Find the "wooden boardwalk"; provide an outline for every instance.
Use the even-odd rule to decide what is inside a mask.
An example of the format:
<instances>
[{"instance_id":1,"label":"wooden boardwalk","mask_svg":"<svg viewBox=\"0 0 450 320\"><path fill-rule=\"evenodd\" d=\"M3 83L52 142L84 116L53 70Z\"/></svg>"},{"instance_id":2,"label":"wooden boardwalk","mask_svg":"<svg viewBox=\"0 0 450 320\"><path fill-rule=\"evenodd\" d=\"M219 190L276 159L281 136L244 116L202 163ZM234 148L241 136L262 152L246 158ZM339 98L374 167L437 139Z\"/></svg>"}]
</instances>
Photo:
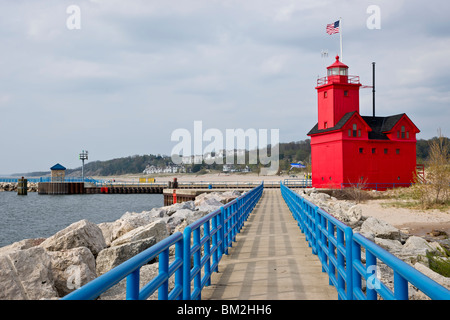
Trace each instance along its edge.
<instances>
[{"instance_id":1,"label":"wooden boardwalk","mask_svg":"<svg viewBox=\"0 0 450 320\"><path fill-rule=\"evenodd\" d=\"M317 256L313 255L310 248L282 197L280 189L265 189L259 202L241 231L237 236L237 240L229 250L229 255L224 256L219 265L219 272L212 275L211 286L203 288L202 295L202 300L337 300L337 293L334 287L329 285L328 275L322 272L322 268Z\"/></svg>"}]
</instances>

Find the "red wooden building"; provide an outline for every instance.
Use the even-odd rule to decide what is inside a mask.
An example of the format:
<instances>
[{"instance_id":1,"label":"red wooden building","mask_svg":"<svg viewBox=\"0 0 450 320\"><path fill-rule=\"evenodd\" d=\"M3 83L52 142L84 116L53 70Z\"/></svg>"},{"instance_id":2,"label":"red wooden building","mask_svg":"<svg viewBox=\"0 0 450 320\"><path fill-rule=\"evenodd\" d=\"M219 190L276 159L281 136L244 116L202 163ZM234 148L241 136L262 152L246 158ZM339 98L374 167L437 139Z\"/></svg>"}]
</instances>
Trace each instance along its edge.
<instances>
[{"instance_id":1,"label":"red wooden building","mask_svg":"<svg viewBox=\"0 0 450 320\"><path fill-rule=\"evenodd\" d=\"M318 79L316 88L318 95L318 122L308 133L311 139L312 183L314 187L323 188L340 188L349 184L361 183L391 186L395 184L406 184L412 182L416 166L416 134L420 131L405 113L385 117L371 116L361 116L359 111L359 90L361 86L358 76L348 76L348 66L339 61L338 55L335 62L327 68L327 77Z\"/></svg>"}]
</instances>

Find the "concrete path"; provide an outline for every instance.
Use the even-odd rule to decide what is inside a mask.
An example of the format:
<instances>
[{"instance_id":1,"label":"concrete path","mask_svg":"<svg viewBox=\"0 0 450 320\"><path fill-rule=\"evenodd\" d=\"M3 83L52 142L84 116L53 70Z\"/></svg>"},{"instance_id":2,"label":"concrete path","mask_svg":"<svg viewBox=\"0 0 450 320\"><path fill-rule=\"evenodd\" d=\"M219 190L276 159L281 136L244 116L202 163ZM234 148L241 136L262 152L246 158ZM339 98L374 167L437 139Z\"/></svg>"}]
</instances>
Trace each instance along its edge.
<instances>
[{"instance_id":1,"label":"concrete path","mask_svg":"<svg viewBox=\"0 0 450 320\"><path fill-rule=\"evenodd\" d=\"M337 293L334 287L330 286L327 274L322 272L322 268L317 256L312 254L305 239L282 197L280 189L265 189L259 202L241 231L237 236L237 240L229 250L229 255L224 255L219 265L219 272L212 275L211 286L202 289L202 300L232 300L236 299L243 300L337 300Z\"/></svg>"}]
</instances>

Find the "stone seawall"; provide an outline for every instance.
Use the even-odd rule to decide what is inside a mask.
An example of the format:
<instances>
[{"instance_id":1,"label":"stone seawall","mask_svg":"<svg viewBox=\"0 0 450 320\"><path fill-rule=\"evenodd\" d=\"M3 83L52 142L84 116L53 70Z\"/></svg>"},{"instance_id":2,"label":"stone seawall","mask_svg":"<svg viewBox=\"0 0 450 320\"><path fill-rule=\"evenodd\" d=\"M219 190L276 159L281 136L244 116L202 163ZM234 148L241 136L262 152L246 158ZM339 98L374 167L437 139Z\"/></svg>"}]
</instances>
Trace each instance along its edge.
<instances>
[{"instance_id":1,"label":"stone seawall","mask_svg":"<svg viewBox=\"0 0 450 320\"><path fill-rule=\"evenodd\" d=\"M0 248L0 300L25 300L58 299L64 296L148 248L177 231L182 232L186 226L241 195L237 190L226 192L214 192L197 196L195 201L188 201L137 213L133 212L126 212L122 217L115 221L95 224L87 220L78 221L48 238L26 239L4 247ZM125 299L125 279L98 298L107 300ZM142 267L140 278L143 283L150 281L158 271L158 263L152 263ZM157 299L157 293L150 298Z\"/></svg>"},{"instance_id":2,"label":"stone seawall","mask_svg":"<svg viewBox=\"0 0 450 320\"><path fill-rule=\"evenodd\" d=\"M0 182L0 192L8 191L12 191L17 192L18 184L19 183L5 182ZM28 192L37 192L38 190L38 185L39 184L35 183L28 182L27 184Z\"/></svg>"}]
</instances>

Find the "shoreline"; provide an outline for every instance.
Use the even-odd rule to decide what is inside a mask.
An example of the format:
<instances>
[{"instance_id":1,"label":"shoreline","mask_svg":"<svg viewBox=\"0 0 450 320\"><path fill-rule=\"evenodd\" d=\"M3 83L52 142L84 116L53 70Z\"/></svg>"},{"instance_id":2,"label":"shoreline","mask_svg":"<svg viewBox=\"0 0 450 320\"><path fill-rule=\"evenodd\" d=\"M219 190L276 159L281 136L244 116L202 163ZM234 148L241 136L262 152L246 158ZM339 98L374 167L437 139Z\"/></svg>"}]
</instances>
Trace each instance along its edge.
<instances>
[{"instance_id":1,"label":"shoreline","mask_svg":"<svg viewBox=\"0 0 450 320\"><path fill-rule=\"evenodd\" d=\"M388 199L377 199L373 200L368 200L360 204L363 216L371 216L385 221L397 228L404 230L413 235L426 237L428 233L434 230L438 230L443 231L450 235L450 209L443 211L432 209L425 210L401 208L391 206L388 204L392 201Z\"/></svg>"}]
</instances>

